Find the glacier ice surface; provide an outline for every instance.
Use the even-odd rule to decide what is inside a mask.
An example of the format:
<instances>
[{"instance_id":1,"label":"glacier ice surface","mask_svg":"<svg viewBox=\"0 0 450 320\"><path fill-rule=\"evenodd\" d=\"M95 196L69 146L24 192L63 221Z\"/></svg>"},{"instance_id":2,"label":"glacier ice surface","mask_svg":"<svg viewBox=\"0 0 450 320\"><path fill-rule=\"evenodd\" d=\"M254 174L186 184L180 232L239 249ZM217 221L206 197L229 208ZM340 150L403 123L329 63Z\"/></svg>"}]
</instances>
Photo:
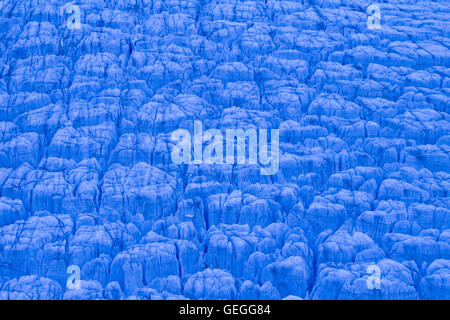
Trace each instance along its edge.
<instances>
[{"instance_id":1,"label":"glacier ice surface","mask_svg":"<svg viewBox=\"0 0 450 320\"><path fill-rule=\"evenodd\" d=\"M450 3L446 1L398 0L381 3L364 0L283 1L227 0L146 0L126 1L86 0L74 2L80 9L79 29L72 26L62 0L4 0L0 7L0 299L450 299ZM198 119L206 129L279 129L280 149L279 172L263 177L255 165L207 164L175 165L171 160L171 131L191 128ZM368 28L366 8L373 3L379 6L382 16L380 29Z\"/></svg>"}]
</instances>

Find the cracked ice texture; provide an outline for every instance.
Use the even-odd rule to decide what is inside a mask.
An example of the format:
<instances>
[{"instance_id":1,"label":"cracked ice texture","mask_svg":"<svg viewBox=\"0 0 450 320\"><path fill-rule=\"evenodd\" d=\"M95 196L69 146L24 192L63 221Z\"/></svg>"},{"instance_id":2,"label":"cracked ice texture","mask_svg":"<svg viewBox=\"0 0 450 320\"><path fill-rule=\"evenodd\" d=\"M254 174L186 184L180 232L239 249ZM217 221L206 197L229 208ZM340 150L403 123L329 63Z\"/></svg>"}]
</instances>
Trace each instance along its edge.
<instances>
[{"instance_id":1,"label":"cracked ice texture","mask_svg":"<svg viewBox=\"0 0 450 320\"><path fill-rule=\"evenodd\" d=\"M381 30L368 30L366 9L373 1L328 0L314 1L183 0L80 0L81 29L68 29L61 9L65 0L3 0L0 6L0 299L450 299L450 37L450 2L398 0L381 3ZM280 129L280 169L275 176L261 176L256 165L176 165L170 160L172 130L192 128L194 120L201 120L205 129ZM369 289L367 268L376 265L381 272L380 289ZM66 287L68 266L80 267L80 288Z\"/></svg>"}]
</instances>

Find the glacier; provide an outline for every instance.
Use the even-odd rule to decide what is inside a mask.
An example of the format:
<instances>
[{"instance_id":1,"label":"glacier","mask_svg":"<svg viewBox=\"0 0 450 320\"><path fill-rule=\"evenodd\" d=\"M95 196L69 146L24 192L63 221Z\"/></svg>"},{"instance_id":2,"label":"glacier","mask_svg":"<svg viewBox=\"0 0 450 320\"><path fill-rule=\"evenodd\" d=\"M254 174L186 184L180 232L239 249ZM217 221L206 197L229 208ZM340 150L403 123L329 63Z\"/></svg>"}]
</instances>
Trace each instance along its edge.
<instances>
[{"instance_id":1,"label":"glacier","mask_svg":"<svg viewBox=\"0 0 450 320\"><path fill-rule=\"evenodd\" d=\"M0 299L98 299L123 300L172 299L306 299L450 299L450 3L445 0L96 0L1 0L0 9ZM279 170L271 175L261 175L258 164L175 164L170 157L174 146L170 133L180 129L191 130L195 121L200 121L205 129L275 129L279 130Z\"/></svg>"}]
</instances>

